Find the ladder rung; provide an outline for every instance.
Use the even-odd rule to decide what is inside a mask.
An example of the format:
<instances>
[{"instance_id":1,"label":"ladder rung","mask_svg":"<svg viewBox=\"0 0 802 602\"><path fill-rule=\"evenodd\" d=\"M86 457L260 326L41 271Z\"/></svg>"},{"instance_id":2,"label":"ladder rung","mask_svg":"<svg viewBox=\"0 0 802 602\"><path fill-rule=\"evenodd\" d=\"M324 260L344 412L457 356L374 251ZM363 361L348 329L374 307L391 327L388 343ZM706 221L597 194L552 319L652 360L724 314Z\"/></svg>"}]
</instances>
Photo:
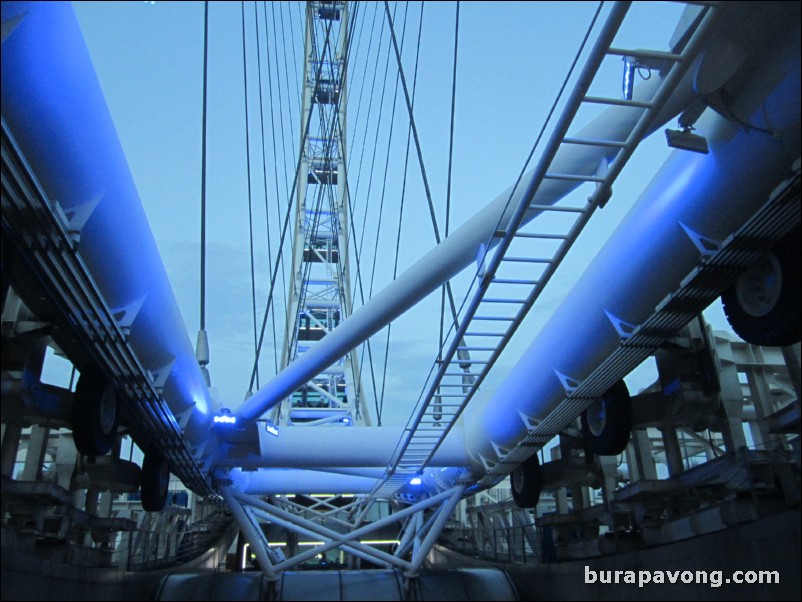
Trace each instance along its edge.
<instances>
[{"instance_id":1,"label":"ladder rung","mask_svg":"<svg viewBox=\"0 0 802 602\"><path fill-rule=\"evenodd\" d=\"M623 56L637 58L676 61L680 61L682 57L680 54L662 51L646 50L626 49L610 47L606 52L608 55L619 56Z\"/></svg>"},{"instance_id":2,"label":"ladder rung","mask_svg":"<svg viewBox=\"0 0 802 602\"><path fill-rule=\"evenodd\" d=\"M461 346L457 348L457 351L491 351L491 352L496 350L496 347L463 347Z\"/></svg>"},{"instance_id":3,"label":"ladder rung","mask_svg":"<svg viewBox=\"0 0 802 602\"><path fill-rule=\"evenodd\" d=\"M479 332L466 332L464 336L475 337L479 336L492 337L505 337L507 333L501 333Z\"/></svg>"},{"instance_id":4,"label":"ladder rung","mask_svg":"<svg viewBox=\"0 0 802 602\"><path fill-rule=\"evenodd\" d=\"M505 299L495 298L485 298L481 301L485 303L509 304L521 304L525 302L524 300Z\"/></svg>"},{"instance_id":5,"label":"ladder rung","mask_svg":"<svg viewBox=\"0 0 802 602\"><path fill-rule=\"evenodd\" d=\"M432 396L434 397L432 398L462 398L466 397L466 394L436 394Z\"/></svg>"},{"instance_id":6,"label":"ladder rung","mask_svg":"<svg viewBox=\"0 0 802 602\"><path fill-rule=\"evenodd\" d=\"M590 182L595 182L600 183L604 181L604 178L598 176L577 174L551 173L547 173L542 177L545 179L549 179L569 181Z\"/></svg>"},{"instance_id":7,"label":"ladder rung","mask_svg":"<svg viewBox=\"0 0 802 602\"><path fill-rule=\"evenodd\" d=\"M627 142L601 139L585 138L569 138L563 138L563 143L570 144L593 146L607 147L624 148Z\"/></svg>"},{"instance_id":8,"label":"ladder rung","mask_svg":"<svg viewBox=\"0 0 802 602\"><path fill-rule=\"evenodd\" d=\"M585 102L597 104L643 108L649 108L653 106L652 103L640 101L617 98L607 97L585 96L583 100Z\"/></svg>"},{"instance_id":9,"label":"ladder rung","mask_svg":"<svg viewBox=\"0 0 802 602\"><path fill-rule=\"evenodd\" d=\"M579 207L570 207L534 204L529 206L530 210L542 211L547 212L551 211L560 212L585 213L587 208Z\"/></svg>"},{"instance_id":10,"label":"ladder rung","mask_svg":"<svg viewBox=\"0 0 802 602\"><path fill-rule=\"evenodd\" d=\"M482 375L479 373L462 372L456 373L451 373L447 372L443 374L445 375L443 376L469 376L476 377ZM458 386L469 386L463 384Z\"/></svg>"},{"instance_id":11,"label":"ladder rung","mask_svg":"<svg viewBox=\"0 0 802 602\"><path fill-rule=\"evenodd\" d=\"M504 279L494 278L491 283L506 284L514 284L527 285L534 286L539 284L539 281L535 280L524 280L508 279Z\"/></svg>"},{"instance_id":12,"label":"ladder rung","mask_svg":"<svg viewBox=\"0 0 802 602\"><path fill-rule=\"evenodd\" d=\"M504 317L482 316L474 316L472 320L491 321L513 321L516 319L513 317ZM503 334L499 336L504 336Z\"/></svg>"},{"instance_id":13,"label":"ladder rung","mask_svg":"<svg viewBox=\"0 0 802 602\"><path fill-rule=\"evenodd\" d=\"M451 364L463 366L461 365L466 364L471 364L482 365L490 363L487 361L476 360L470 359L472 360L468 360L452 359Z\"/></svg>"},{"instance_id":14,"label":"ladder rung","mask_svg":"<svg viewBox=\"0 0 802 602\"><path fill-rule=\"evenodd\" d=\"M519 238L539 239L550 240L564 240L568 238L566 235L553 234L537 233L526 233L518 232L515 236Z\"/></svg>"},{"instance_id":15,"label":"ladder rung","mask_svg":"<svg viewBox=\"0 0 802 602\"><path fill-rule=\"evenodd\" d=\"M502 261L516 262L525 263L537 263L548 264L552 263L552 259L542 258L538 258L516 257L503 257Z\"/></svg>"}]
</instances>

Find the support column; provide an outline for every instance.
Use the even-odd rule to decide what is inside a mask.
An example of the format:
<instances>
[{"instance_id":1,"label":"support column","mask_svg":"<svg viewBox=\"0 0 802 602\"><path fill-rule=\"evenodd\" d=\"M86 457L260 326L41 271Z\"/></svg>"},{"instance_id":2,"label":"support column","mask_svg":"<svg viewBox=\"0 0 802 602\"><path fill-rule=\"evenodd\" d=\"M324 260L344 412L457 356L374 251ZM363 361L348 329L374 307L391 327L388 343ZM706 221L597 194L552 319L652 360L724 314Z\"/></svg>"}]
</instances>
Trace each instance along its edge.
<instances>
[{"instance_id":1,"label":"support column","mask_svg":"<svg viewBox=\"0 0 802 602\"><path fill-rule=\"evenodd\" d=\"M31 430L28 442L25 464L20 479L27 481L34 481L41 480L42 476L42 468L47 450L48 438L50 428L34 425Z\"/></svg>"},{"instance_id":2,"label":"support column","mask_svg":"<svg viewBox=\"0 0 802 602\"><path fill-rule=\"evenodd\" d=\"M2 424L2 449L0 453L0 474L5 478L12 478L22 431L21 423L10 421Z\"/></svg>"},{"instance_id":3,"label":"support column","mask_svg":"<svg viewBox=\"0 0 802 602\"><path fill-rule=\"evenodd\" d=\"M676 430L673 425L666 425L661 428L663 442L667 465L670 477L676 477L684 471L682 454L678 439Z\"/></svg>"}]
</instances>

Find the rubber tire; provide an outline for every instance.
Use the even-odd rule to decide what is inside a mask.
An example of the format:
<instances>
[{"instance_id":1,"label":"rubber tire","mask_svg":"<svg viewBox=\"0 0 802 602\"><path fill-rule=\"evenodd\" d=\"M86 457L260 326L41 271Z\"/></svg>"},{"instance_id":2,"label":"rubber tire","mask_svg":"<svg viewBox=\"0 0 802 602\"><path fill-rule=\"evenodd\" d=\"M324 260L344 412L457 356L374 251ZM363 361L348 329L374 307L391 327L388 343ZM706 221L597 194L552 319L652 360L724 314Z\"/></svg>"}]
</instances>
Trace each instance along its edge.
<instances>
[{"instance_id":1,"label":"rubber tire","mask_svg":"<svg viewBox=\"0 0 802 602\"><path fill-rule=\"evenodd\" d=\"M591 429L588 413L593 411L593 405L581 414L582 429L585 440L586 451L598 455L618 455L625 450L631 436L631 400L629 392L624 381L620 380L599 399L604 411L604 420L600 429Z\"/></svg>"},{"instance_id":2,"label":"rubber tire","mask_svg":"<svg viewBox=\"0 0 802 602\"><path fill-rule=\"evenodd\" d=\"M510 476L511 487L513 499L517 507L522 508L535 508L539 501L543 484L541 469L537 453L535 453L515 469Z\"/></svg>"},{"instance_id":3,"label":"rubber tire","mask_svg":"<svg viewBox=\"0 0 802 602\"><path fill-rule=\"evenodd\" d=\"M724 310L730 325L736 334L750 344L765 346L788 346L800 342L802 330L800 307L802 300L800 292L800 255L802 251L800 229L798 228L774 247L772 252L776 258L780 268L782 281L778 299L772 308L763 316L755 316L743 307L737 296L737 282L724 291L721 297ZM748 270L740 278L747 278Z\"/></svg>"},{"instance_id":4,"label":"rubber tire","mask_svg":"<svg viewBox=\"0 0 802 602\"><path fill-rule=\"evenodd\" d=\"M145 454L142 466L141 481L141 502L143 510L150 512L159 512L163 510L166 504L169 491L170 472L168 463L156 448L152 448Z\"/></svg>"},{"instance_id":5,"label":"rubber tire","mask_svg":"<svg viewBox=\"0 0 802 602\"><path fill-rule=\"evenodd\" d=\"M105 455L112 447L116 439L120 412L119 399L111 384L99 368L93 365L83 370L80 374L72 400L71 419L74 443L79 453L88 456Z\"/></svg>"}]
</instances>

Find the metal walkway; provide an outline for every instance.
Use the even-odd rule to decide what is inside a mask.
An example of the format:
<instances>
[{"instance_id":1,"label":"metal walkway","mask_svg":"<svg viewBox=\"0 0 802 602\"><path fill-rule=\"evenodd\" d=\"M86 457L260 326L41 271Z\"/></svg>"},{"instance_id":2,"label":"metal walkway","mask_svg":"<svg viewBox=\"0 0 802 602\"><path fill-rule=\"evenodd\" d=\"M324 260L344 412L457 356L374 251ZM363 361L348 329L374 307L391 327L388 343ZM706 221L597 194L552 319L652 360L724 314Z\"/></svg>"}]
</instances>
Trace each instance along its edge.
<instances>
[{"instance_id":1,"label":"metal walkway","mask_svg":"<svg viewBox=\"0 0 802 602\"><path fill-rule=\"evenodd\" d=\"M506 229L497 229L492 238L479 248L475 278L476 290L460 318L459 327L449 333L449 344L441 359L436 360L436 372L410 421L380 484L372 493L379 497L389 497L426 466L475 393L597 208L604 205L610 197L613 183L682 79L706 39L715 15L713 6L703 6L687 34L687 41L680 53L612 47L632 3L622 2L614 6L604 25L542 155ZM610 55L668 65L664 78L651 99L646 101L588 95L604 59ZM642 114L630 131L620 140L567 137L579 109L586 104L629 107L642 110ZM543 182L558 180L595 184L595 190L584 207L531 204ZM600 150L601 162L592 173L561 173L554 170L556 153L566 145L592 146ZM571 217L562 230L545 233L537 230L537 220L522 228L525 216L552 212ZM543 256L532 256L530 242L552 243ZM518 273L526 269L533 275L527 279L504 276L512 268Z\"/></svg>"}]
</instances>

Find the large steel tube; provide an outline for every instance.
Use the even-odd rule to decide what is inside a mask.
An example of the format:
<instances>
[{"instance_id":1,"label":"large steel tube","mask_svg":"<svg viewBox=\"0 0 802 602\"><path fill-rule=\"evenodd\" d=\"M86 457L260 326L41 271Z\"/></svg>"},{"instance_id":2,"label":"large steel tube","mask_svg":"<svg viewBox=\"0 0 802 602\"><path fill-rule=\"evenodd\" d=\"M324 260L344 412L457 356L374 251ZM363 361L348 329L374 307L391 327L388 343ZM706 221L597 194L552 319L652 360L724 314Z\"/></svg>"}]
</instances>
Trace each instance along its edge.
<instances>
[{"instance_id":1,"label":"large steel tube","mask_svg":"<svg viewBox=\"0 0 802 602\"><path fill-rule=\"evenodd\" d=\"M80 232L79 252L110 308L115 312L129 311L134 316L129 341L144 368L154 373L169 373L163 386L163 395L174 415L190 414L183 434L192 446L208 440L212 401L176 302L73 10L69 2L3 2L2 114L48 197L57 202L68 216L96 203Z\"/></svg>"},{"instance_id":2,"label":"large steel tube","mask_svg":"<svg viewBox=\"0 0 802 602\"><path fill-rule=\"evenodd\" d=\"M522 417L536 423L548 416L567 395L558 372L580 383L619 347L621 337L610 316L635 325L641 324L699 263L702 252L694 243L691 232L714 241L722 241L750 218L779 183L789 175L792 163L800 156L800 24L798 3L789 3L757 16L769 45L733 29L727 31L728 43L738 39L737 52L746 57L740 70L728 84L725 116L708 109L695 128L707 138L711 151L707 155L681 150L675 151L563 301L494 395L467 408L465 422L466 443L477 473L483 473L483 460L498 462L497 449L514 447L529 431ZM700 73L713 73L718 65L702 63L695 85L704 86ZM750 18L741 24L747 29L756 25ZM702 60L715 61L715 52Z\"/></svg>"},{"instance_id":3,"label":"large steel tube","mask_svg":"<svg viewBox=\"0 0 802 602\"><path fill-rule=\"evenodd\" d=\"M294 468L339 467L377 467L386 468L390 463L403 432L403 427L354 427L315 428L312 433L311 427L293 427L281 428L279 436L261 434L261 454L252 456L238 456L223 458L217 462L217 466L237 466L245 468L273 467ZM462 428L454 428L428 465L432 466L468 466Z\"/></svg>"}]
</instances>

